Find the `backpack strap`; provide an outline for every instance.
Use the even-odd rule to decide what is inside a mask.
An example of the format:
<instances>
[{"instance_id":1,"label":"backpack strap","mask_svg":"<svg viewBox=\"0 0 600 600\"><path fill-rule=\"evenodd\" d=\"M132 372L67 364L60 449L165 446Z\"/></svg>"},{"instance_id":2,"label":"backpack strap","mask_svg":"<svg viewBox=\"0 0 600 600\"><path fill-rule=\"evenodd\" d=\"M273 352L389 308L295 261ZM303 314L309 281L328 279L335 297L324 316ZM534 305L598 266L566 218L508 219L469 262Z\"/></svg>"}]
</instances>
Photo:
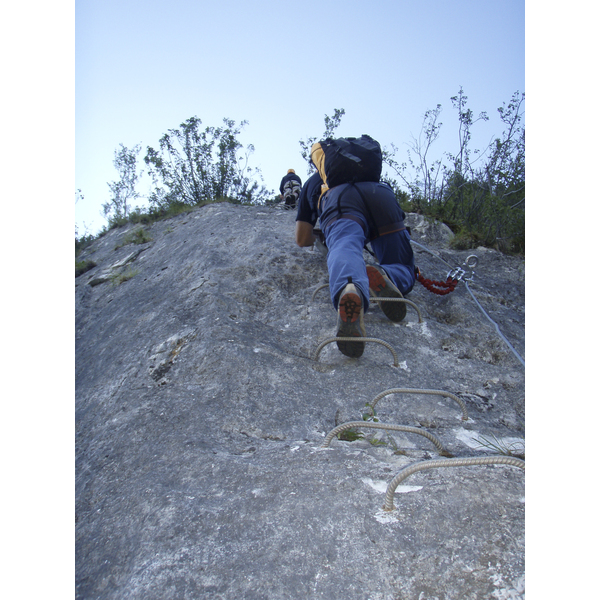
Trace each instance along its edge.
<instances>
[{"instance_id":1,"label":"backpack strap","mask_svg":"<svg viewBox=\"0 0 600 600\"><path fill-rule=\"evenodd\" d=\"M370 233L375 232L375 235L370 236L370 240L380 236L380 232L368 203L362 192L359 187L352 182L351 184L358 193L365 208L368 215L369 225L369 229Z\"/></svg>"}]
</instances>

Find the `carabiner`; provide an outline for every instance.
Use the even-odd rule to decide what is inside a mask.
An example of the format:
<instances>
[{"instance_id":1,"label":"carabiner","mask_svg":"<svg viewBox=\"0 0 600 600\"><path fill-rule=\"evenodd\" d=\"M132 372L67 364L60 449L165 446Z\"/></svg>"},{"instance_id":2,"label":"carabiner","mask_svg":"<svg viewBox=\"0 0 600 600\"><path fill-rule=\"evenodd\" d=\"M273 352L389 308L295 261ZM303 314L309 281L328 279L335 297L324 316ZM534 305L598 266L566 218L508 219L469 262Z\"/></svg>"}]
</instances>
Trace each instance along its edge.
<instances>
[{"instance_id":1,"label":"carabiner","mask_svg":"<svg viewBox=\"0 0 600 600\"><path fill-rule=\"evenodd\" d=\"M465 275L465 271L460 267L456 267L448 273L447 278L448 279L452 279L456 281L460 281L463 276Z\"/></svg>"}]
</instances>

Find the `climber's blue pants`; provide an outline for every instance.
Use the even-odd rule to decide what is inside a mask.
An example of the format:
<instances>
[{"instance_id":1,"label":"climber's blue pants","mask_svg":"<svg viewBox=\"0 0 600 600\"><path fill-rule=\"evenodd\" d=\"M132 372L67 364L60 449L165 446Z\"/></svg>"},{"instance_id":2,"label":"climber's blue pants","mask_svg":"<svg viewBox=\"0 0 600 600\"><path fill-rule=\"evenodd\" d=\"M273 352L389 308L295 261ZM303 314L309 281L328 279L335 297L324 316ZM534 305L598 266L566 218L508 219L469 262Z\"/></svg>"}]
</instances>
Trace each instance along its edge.
<instances>
[{"instance_id":1,"label":"climber's blue pants","mask_svg":"<svg viewBox=\"0 0 600 600\"><path fill-rule=\"evenodd\" d=\"M366 240L364 231L360 224L351 219L341 218L334 222L326 228L325 234L328 251L327 259L330 281L329 285L332 302L337 311L339 295L347 284L350 277L363 297L365 313L368 308L369 285L363 251ZM411 291L415 283L414 258L408 231L404 230L382 236L372 241L371 246L380 265L403 295Z\"/></svg>"}]
</instances>

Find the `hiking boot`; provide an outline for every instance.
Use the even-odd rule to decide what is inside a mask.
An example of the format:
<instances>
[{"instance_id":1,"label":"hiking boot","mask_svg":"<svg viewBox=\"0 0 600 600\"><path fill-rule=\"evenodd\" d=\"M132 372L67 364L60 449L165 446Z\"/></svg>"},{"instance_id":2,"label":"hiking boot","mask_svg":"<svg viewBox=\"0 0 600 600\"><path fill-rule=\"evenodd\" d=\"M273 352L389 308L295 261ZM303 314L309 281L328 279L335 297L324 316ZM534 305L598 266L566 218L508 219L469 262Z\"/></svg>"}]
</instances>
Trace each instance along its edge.
<instances>
[{"instance_id":1,"label":"hiking boot","mask_svg":"<svg viewBox=\"0 0 600 600\"><path fill-rule=\"evenodd\" d=\"M369 287L372 294L378 298L403 298L403 296L396 286L395 286L381 267L373 265L367 265L367 274L369 281ZM393 322L400 322L405 318L407 310L404 302L382 302L378 303L386 316Z\"/></svg>"},{"instance_id":2,"label":"hiking boot","mask_svg":"<svg viewBox=\"0 0 600 600\"><path fill-rule=\"evenodd\" d=\"M366 335L363 318L364 312L362 303L362 299L354 284L348 283L341 293L338 308L338 320L336 337L365 337ZM352 358L358 358L363 354L365 346L365 342L361 341L354 342L338 341L337 344L339 350L345 355Z\"/></svg>"}]
</instances>

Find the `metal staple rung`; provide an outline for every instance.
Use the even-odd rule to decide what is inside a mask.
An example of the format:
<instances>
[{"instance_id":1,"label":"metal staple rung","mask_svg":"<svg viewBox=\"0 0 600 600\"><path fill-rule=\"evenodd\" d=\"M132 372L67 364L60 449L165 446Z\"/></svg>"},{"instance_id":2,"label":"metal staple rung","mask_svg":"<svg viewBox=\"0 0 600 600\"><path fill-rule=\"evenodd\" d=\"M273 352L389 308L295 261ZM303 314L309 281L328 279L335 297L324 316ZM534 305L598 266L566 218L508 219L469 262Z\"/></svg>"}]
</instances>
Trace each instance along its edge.
<instances>
[{"instance_id":1,"label":"metal staple rung","mask_svg":"<svg viewBox=\"0 0 600 600\"><path fill-rule=\"evenodd\" d=\"M413 302L407 299L403 298L392 298L374 297L370 297L368 301L377 303L384 301L401 302L409 305L415 309L417 313L418 317L418 322L422 324L422 315L417 305ZM318 292L323 289L330 285L327 283L323 284L316 288L312 295L311 302L314 300Z\"/></svg>"},{"instance_id":2,"label":"metal staple rung","mask_svg":"<svg viewBox=\"0 0 600 600\"><path fill-rule=\"evenodd\" d=\"M373 417L375 414L375 407L379 400L385 397L385 396L397 393L421 394L430 395L437 395L450 398L456 401L461 408L463 413L462 420L468 420L468 414L466 406L463 400L451 393L440 390L421 389L403 388L395 388L384 391L377 395L369 406L372 412Z\"/></svg>"},{"instance_id":3,"label":"metal staple rung","mask_svg":"<svg viewBox=\"0 0 600 600\"><path fill-rule=\"evenodd\" d=\"M324 448L328 447L332 439L338 434L348 429L361 427L388 430L398 431L417 434L427 438L434 444L440 455L448 455L441 442L436 436L425 430L414 427L400 425L360 421L355 421L342 424L333 429L326 437L321 447Z\"/></svg>"},{"instance_id":4,"label":"metal staple rung","mask_svg":"<svg viewBox=\"0 0 600 600\"><path fill-rule=\"evenodd\" d=\"M514 457L505 456L497 455L499 456L476 457L441 459L417 462L402 469L393 479L388 486L386 491L385 502L383 509L387 511L394 511L393 497L396 489L401 482L413 473L423 470L442 467L453 467L496 464L503 464L525 469L525 461Z\"/></svg>"},{"instance_id":5,"label":"metal staple rung","mask_svg":"<svg viewBox=\"0 0 600 600\"><path fill-rule=\"evenodd\" d=\"M390 344L382 340L376 338L356 337L335 337L324 340L320 343L313 356L313 360L318 361L319 354L324 347L330 343L339 341L348 342L372 342L381 344L388 348L392 354L394 359L394 363L393 366L398 367L399 365L396 352Z\"/></svg>"},{"instance_id":6,"label":"metal staple rung","mask_svg":"<svg viewBox=\"0 0 600 600\"><path fill-rule=\"evenodd\" d=\"M326 288L324 287L329 287L329 283L327 283L320 286L314 291L312 296L311 301L314 301L315 298L317 293L322 289Z\"/></svg>"},{"instance_id":7,"label":"metal staple rung","mask_svg":"<svg viewBox=\"0 0 600 600\"><path fill-rule=\"evenodd\" d=\"M416 304L411 301L404 298L397 298L375 297L370 297L369 300L371 302L401 302L409 305L413 307L416 311L418 315L418 322L422 324L422 316L420 310Z\"/></svg>"}]
</instances>

